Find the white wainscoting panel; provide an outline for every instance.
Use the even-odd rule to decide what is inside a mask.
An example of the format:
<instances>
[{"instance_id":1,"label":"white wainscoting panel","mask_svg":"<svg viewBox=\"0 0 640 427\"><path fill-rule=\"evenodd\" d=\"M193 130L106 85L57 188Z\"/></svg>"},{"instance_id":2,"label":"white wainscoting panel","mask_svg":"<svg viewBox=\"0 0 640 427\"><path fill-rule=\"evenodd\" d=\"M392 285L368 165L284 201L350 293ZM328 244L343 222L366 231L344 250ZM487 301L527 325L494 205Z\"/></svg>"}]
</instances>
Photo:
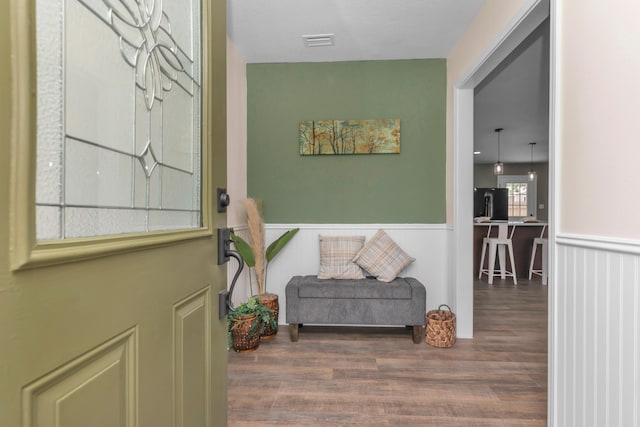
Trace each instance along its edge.
<instances>
[{"instance_id":1,"label":"white wainscoting panel","mask_svg":"<svg viewBox=\"0 0 640 427\"><path fill-rule=\"evenodd\" d=\"M26 386L23 391L23 399L24 409L23 426L46 427L83 426L108 427L137 427L137 329L133 328L64 365L45 376Z\"/></svg>"},{"instance_id":2,"label":"white wainscoting panel","mask_svg":"<svg viewBox=\"0 0 640 427\"><path fill-rule=\"evenodd\" d=\"M269 264L267 276L267 291L278 295L280 309L279 324L286 325L286 307L285 286L293 275L317 275L319 268L319 235L335 236L362 235L369 239L381 228L410 255L417 260L404 270L400 275L414 277L423 283L427 290L427 310L433 309L444 303L452 306L452 302L448 300L447 280L449 245L449 231L446 224L265 224L266 246L287 230L297 227L301 230ZM246 270L241 276L234 292L233 299L236 304L245 300L250 295L248 275ZM235 271L237 263L233 259L229 263L229 284ZM235 227L236 232L244 238L248 239L248 232L245 227ZM256 293L255 278L253 278L253 293Z\"/></svg>"},{"instance_id":3,"label":"white wainscoting panel","mask_svg":"<svg viewBox=\"0 0 640 427\"><path fill-rule=\"evenodd\" d=\"M565 235L556 237L557 255L556 259L557 283L552 285L553 293L553 320L552 324L553 350L551 367L553 420L555 426L572 427L640 426L639 410L640 402L639 379L640 359L640 242L633 242Z\"/></svg>"},{"instance_id":4,"label":"white wainscoting panel","mask_svg":"<svg viewBox=\"0 0 640 427\"><path fill-rule=\"evenodd\" d=\"M210 293L209 286L175 305L173 318L174 346L174 391L175 427L196 426L206 426L210 424L210 411L209 396L211 373L211 352L210 325L212 321L210 305Z\"/></svg>"}]
</instances>

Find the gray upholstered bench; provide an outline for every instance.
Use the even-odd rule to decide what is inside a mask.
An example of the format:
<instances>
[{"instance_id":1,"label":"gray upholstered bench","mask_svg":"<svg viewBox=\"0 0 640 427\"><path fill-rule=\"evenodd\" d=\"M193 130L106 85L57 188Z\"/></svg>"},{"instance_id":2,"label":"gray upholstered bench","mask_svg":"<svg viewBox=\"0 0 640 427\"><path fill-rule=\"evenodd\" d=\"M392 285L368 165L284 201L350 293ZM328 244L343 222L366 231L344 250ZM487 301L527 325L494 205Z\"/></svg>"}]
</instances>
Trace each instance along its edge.
<instances>
[{"instance_id":1,"label":"gray upholstered bench","mask_svg":"<svg viewBox=\"0 0 640 427\"><path fill-rule=\"evenodd\" d=\"M415 343L419 343L422 339L425 322L426 292L424 285L414 278L404 278L398 277L388 284L369 277L355 280L319 279L315 276L294 276L286 286L286 320L289 325L291 341L298 341L299 326L303 324L348 325L371 325L388 326L399 325L412 327L412 335Z\"/></svg>"}]
</instances>

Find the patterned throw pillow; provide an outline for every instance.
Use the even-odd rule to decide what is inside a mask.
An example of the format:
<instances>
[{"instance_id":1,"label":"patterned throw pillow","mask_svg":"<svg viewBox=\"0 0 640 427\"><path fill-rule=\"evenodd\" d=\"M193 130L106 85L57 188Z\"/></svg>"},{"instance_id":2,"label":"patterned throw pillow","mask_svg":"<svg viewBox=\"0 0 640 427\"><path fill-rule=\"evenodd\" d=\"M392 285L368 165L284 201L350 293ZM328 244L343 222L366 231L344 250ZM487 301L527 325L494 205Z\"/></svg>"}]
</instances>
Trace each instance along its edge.
<instances>
[{"instance_id":1,"label":"patterned throw pillow","mask_svg":"<svg viewBox=\"0 0 640 427\"><path fill-rule=\"evenodd\" d=\"M320 268L318 276L319 279L361 279L365 278L364 273L360 267L352 261L354 257L363 246L365 240L365 236L319 236L320 248Z\"/></svg>"},{"instance_id":2,"label":"patterned throw pillow","mask_svg":"<svg viewBox=\"0 0 640 427\"><path fill-rule=\"evenodd\" d=\"M411 257L390 238L383 230L379 230L364 246L356 255L352 260L379 280L385 282L390 282L394 280L400 272L410 264L415 261L415 258Z\"/></svg>"}]
</instances>

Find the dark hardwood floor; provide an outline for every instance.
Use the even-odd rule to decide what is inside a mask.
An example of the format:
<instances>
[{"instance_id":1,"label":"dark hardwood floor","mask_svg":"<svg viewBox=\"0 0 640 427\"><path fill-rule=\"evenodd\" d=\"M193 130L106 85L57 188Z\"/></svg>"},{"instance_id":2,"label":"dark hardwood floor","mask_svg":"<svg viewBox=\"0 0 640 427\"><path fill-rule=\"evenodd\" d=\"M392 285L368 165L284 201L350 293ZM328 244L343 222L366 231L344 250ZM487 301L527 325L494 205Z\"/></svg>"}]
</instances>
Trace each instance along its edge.
<instances>
[{"instance_id":1,"label":"dark hardwood floor","mask_svg":"<svg viewBox=\"0 0 640 427\"><path fill-rule=\"evenodd\" d=\"M238 354L230 350L228 361L228 426L546 426L547 395L547 286L540 286L540 280L520 280L518 285L497 279L491 287L481 280L474 284L474 339L457 340L453 347L446 349L435 348L423 343L413 344L409 329L399 328L303 327L298 342L290 343L287 326L281 327L275 339L265 342L253 353Z\"/></svg>"}]
</instances>

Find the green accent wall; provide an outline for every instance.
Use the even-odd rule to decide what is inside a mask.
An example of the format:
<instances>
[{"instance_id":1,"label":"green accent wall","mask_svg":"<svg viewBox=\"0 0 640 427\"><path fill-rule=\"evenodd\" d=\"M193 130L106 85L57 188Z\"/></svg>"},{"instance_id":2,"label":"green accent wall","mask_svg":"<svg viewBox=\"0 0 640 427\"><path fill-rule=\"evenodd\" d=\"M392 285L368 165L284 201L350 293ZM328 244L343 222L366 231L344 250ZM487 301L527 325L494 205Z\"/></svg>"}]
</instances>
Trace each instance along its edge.
<instances>
[{"instance_id":1,"label":"green accent wall","mask_svg":"<svg viewBox=\"0 0 640 427\"><path fill-rule=\"evenodd\" d=\"M268 64L247 64L248 196L263 200L265 223L446 223L445 147L446 93L446 61L442 59L419 60ZM399 118L401 125L401 154L300 156L298 143L298 125L300 121L326 119L371 119L376 118Z\"/></svg>"}]
</instances>

